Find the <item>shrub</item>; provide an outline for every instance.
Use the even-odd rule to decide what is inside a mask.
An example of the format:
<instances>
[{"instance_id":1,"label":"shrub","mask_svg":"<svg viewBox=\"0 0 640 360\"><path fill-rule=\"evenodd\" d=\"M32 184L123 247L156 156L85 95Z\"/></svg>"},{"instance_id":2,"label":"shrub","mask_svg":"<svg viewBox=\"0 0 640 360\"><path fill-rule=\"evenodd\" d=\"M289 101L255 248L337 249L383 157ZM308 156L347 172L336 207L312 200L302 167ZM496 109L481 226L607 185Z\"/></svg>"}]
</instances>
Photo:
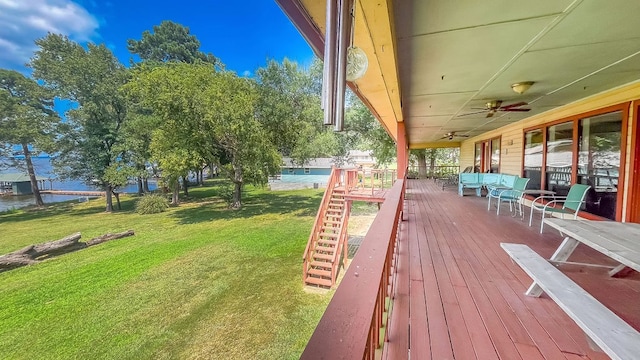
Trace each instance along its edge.
<instances>
[{"instance_id":1,"label":"shrub","mask_svg":"<svg viewBox=\"0 0 640 360\"><path fill-rule=\"evenodd\" d=\"M158 194L147 194L138 200L136 204L136 209L137 213L142 214L152 214L159 213L165 211L169 206L168 200L162 195Z\"/></svg>"}]
</instances>

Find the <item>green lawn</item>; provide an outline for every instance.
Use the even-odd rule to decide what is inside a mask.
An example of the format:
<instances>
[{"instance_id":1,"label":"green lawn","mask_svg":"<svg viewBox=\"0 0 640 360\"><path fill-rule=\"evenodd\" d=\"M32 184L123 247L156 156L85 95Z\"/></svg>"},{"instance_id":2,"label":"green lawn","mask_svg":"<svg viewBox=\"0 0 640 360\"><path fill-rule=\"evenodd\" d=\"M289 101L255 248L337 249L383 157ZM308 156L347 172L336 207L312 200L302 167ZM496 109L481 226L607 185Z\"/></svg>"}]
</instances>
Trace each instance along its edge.
<instances>
[{"instance_id":1,"label":"green lawn","mask_svg":"<svg viewBox=\"0 0 640 360\"><path fill-rule=\"evenodd\" d=\"M330 299L330 295L309 294L303 291L301 277L302 263L301 259L322 193L317 190L274 192L249 188L244 199L245 207L238 211L228 210L216 196L218 182L207 187L191 189L189 201L158 215L138 215L133 210L135 198L124 198L124 211L108 214L103 212L103 200L53 205L43 210L31 210L0 213L0 255L30 244L46 242L80 231L84 241L105 233L135 229L136 236L116 240L55 258L36 265L0 273L0 358L7 359L290 359L298 358Z\"/></svg>"}]
</instances>

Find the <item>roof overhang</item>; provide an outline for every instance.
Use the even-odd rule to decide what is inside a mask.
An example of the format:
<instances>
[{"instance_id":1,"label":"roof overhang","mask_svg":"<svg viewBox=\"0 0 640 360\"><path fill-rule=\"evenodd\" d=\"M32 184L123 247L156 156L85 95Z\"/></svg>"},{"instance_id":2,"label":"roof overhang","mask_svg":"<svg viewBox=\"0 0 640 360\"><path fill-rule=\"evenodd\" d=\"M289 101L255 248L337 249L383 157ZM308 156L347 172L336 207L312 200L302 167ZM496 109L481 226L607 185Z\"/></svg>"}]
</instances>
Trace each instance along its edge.
<instances>
[{"instance_id":1,"label":"roof overhang","mask_svg":"<svg viewBox=\"0 0 640 360\"><path fill-rule=\"evenodd\" d=\"M369 70L364 77L349 85L372 111L394 139L398 139L398 122L404 122L410 148L439 147L452 144L441 140L444 134L453 132L474 137L640 79L640 29L636 18L640 10L640 2L633 0L610 2L591 0L545 0L515 3L504 0L465 2L442 0L366 1L356 0L354 43L365 51L369 58ZM276 0L322 59L326 1L309 0ZM530 112L498 112L490 118L483 109L486 103L493 100L502 100L504 104L526 102ZM524 81L535 81L534 85L523 95L511 90L511 84Z\"/></svg>"}]
</instances>

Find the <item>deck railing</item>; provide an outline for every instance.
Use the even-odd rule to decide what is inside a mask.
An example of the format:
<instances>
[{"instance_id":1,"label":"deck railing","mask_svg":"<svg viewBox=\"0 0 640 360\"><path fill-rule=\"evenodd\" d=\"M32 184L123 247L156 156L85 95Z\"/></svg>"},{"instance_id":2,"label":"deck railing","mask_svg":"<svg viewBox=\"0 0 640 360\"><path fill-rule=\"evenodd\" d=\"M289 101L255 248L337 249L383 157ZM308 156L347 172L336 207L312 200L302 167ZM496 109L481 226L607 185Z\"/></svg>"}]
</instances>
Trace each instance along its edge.
<instances>
[{"instance_id":1,"label":"deck railing","mask_svg":"<svg viewBox=\"0 0 640 360\"><path fill-rule=\"evenodd\" d=\"M402 213L405 188L405 179L400 179L393 185L351 264L302 354L302 359L334 358L355 359L373 359L385 340L386 332L382 331L388 322L393 284L392 280L397 252L396 242Z\"/></svg>"},{"instance_id":2,"label":"deck railing","mask_svg":"<svg viewBox=\"0 0 640 360\"><path fill-rule=\"evenodd\" d=\"M445 177L449 175L458 174L460 171L460 167L456 165L454 166L432 166L434 167L427 166L426 171L426 178L440 178ZM419 168L416 166L409 166L409 172L416 174L420 173L419 172Z\"/></svg>"}]
</instances>

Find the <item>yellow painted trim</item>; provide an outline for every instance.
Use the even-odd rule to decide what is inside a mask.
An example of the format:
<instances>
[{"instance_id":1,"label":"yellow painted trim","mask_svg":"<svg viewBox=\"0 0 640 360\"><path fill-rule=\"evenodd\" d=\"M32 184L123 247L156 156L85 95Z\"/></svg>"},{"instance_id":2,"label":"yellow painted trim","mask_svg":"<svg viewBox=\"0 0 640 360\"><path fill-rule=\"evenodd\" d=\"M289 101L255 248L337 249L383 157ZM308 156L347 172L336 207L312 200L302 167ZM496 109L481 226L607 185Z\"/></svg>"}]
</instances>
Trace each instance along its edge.
<instances>
[{"instance_id":1,"label":"yellow painted trim","mask_svg":"<svg viewBox=\"0 0 640 360\"><path fill-rule=\"evenodd\" d=\"M410 144L410 149L419 149L440 148L456 148L460 147L461 143L460 141L442 141L440 142L421 143L415 144Z\"/></svg>"},{"instance_id":2,"label":"yellow painted trim","mask_svg":"<svg viewBox=\"0 0 640 360\"><path fill-rule=\"evenodd\" d=\"M356 5L354 45L360 47L367 55L369 62L368 70L364 76L350 85L354 91L372 111L374 115L393 139L398 140L398 128L397 123L403 121L400 97L400 90L395 43L395 36L393 28L392 5L391 0L384 0L375 2L355 0ZM325 32L326 14L326 1L310 0L300 0L301 3L318 29L323 33Z\"/></svg>"}]
</instances>

